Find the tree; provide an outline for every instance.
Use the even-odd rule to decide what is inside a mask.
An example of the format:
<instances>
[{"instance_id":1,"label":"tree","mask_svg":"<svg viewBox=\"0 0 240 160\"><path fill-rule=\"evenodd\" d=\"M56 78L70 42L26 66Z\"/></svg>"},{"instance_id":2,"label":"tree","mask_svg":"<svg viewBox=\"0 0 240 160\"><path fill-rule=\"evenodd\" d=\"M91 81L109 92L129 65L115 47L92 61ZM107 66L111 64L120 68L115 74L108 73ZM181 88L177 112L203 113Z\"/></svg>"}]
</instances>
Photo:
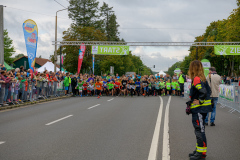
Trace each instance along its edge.
<instances>
[{"instance_id":1,"label":"tree","mask_svg":"<svg viewBox=\"0 0 240 160\"><path fill-rule=\"evenodd\" d=\"M68 30L63 33L64 37L63 38L64 41L104 41L107 39L105 33L103 33L99 30L98 30L93 27L86 27L71 25L71 26ZM63 46L64 61L64 65L68 71L73 73L77 71L78 62L79 46ZM82 67L81 71L84 71L89 70L89 67L92 67L92 63L91 46L86 46L86 49L82 65ZM96 61L98 60L96 56Z\"/></svg>"},{"instance_id":2,"label":"tree","mask_svg":"<svg viewBox=\"0 0 240 160\"><path fill-rule=\"evenodd\" d=\"M22 54L18 54L13 58L13 62L14 61L24 56L25 56L25 55L21 53Z\"/></svg>"},{"instance_id":3,"label":"tree","mask_svg":"<svg viewBox=\"0 0 240 160\"><path fill-rule=\"evenodd\" d=\"M14 47L12 43L13 41L8 35L8 34L7 30L4 30L4 61L8 64L12 64L13 62L13 58L10 57L15 53Z\"/></svg>"},{"instance_id":4,"label":"tree","mask_svg":"<svg viewBox=\"0 0 240 160\"><path fill-rule=\"evenodd\" d=\"M98 14L99 10L98 8L99 2L96 0L70 0L69 3L70 4L68 8L69 15L68 13L69 18L73 20L73 21L76 26L89 27L95 27L96 29L100 29L101 27L100 15Z\"/></svg>"}]
</instances>

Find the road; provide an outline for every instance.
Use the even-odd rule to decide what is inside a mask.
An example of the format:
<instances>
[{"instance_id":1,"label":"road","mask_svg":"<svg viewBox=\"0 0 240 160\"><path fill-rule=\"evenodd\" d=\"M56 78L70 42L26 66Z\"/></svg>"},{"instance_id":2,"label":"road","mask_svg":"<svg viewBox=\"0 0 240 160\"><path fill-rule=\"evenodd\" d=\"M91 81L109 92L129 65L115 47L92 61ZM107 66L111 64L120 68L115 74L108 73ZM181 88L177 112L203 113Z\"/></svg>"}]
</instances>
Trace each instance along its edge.
<instances>
[{"instance_id":1,"label":"road","mask_svg":"<svg viewBox=\"0 0 240 160\"><path fill-rule=\"evenodd\" d=\"M64 99L17 109L0 112L0 160L151 160L155 159L162 160L168 159L175 160L188 160L188 154L194 150L196 142L193 127L191 123L191 116L185 115L185 99L178 97L104 97L98 99L91 97L77 98L73 97L72 98ZM217 107L216 127L207 126L206 131L208 142L208 160L240 160L240 149L240 115L236 113L230 114L226 108Z\"/></svg>"}]
</instances>

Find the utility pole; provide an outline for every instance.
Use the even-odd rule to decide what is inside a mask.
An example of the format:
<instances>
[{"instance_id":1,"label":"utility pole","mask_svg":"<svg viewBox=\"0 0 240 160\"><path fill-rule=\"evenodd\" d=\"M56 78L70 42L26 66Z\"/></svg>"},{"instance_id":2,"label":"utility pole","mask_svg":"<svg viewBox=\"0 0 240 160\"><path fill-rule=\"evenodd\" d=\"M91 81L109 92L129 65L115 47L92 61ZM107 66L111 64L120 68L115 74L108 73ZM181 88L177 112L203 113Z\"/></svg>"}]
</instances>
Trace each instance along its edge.
<instances>
[{"instance_id":1,"label":"utility pole","mask_svg":"<svg viewBox=\"0 0 240 160\"><path fill-rule=\"evenodd\" d=\"M109 30L109 13L114 12L112 11L107 11L107 35L108 41L110 41Z\"/></svg>"},{"instance_id":2,"label":"utility pole","mask_svg":"<svg viewBox=\"0 0 240 160\"><path fill-rule=\"evenodd\" d=\"M1 5L0 6L0 64L4 64L4 28L3 13L3 7L5 6Z\"/></svg>"},{"instance_id":3,"label":"utility pole","mask_svg":"<svg viewBox=\"0 0 240 160\"><path fill-rule=\"evenodd\" d=\"M57 13L64 10L69 9L67 8L61 10L59 10L56 12L55 25L55 46L54 59L54 71L56 74L56 68L57 54Z\"/></svg>"},{"instance_id":4,"label":"utility pole","mask_svg":"<svg viewBox=\"0 0 240 160\"><path fill-rule=\"evenodd\" d=\"M232 57L232 78L234 75L234 54Z\"/></svg>"}]
</instances>

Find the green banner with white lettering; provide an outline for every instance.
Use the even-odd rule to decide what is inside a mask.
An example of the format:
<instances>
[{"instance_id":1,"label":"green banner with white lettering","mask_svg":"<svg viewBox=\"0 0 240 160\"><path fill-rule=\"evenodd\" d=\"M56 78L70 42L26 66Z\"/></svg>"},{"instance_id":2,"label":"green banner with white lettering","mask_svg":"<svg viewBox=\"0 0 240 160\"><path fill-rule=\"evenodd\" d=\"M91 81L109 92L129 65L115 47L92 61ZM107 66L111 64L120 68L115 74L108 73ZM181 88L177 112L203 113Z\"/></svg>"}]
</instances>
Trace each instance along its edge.
<instances>
[{"instance_id":1,"label":"green banner with white lettering","mask_svg":"<svg viewBox=\"0 0 240 160\"><path fill-rule=\"evenodd\" d=\"M129 55L129 46L92 46L92 54L97 55Z\"/></svg>"},{"instance_id":2,"label":"green banner with white lettering","mask_svg":"<svg viewBox=\"0 0 240 160\"><path fill-rule=\"evenodd\" d=\"M215 45L214 47L214 51L216 55L240 55L240 45Z\"/></svg>"}]
</instances>

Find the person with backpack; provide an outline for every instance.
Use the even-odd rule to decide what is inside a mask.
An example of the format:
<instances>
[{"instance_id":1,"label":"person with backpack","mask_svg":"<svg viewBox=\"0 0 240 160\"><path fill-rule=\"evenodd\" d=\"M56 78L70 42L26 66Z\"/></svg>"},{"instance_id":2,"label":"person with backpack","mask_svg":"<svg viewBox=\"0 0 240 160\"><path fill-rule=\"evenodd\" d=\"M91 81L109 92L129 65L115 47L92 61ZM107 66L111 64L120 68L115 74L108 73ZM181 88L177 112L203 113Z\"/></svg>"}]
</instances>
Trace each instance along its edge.
<instances>
[{"instance_id":1,"label":"person with backpack","mask_svg":"<svg viewBox=\"0 0 240 160\"><path fill-rule=\"evenodd\" d=\"M201 62L197 60L191 62L189 70L189 75L192 80L193 80L192 83L190 91L190 98L191 100L187 103L190 107L190 112L192 115L192 123L195 130L196 139L197 141L196 150L192 153L189 154L190 160L205 160L206 156L207 148L207 141L205 133L205 124L204 126L205 121L204 121L206 117L209 112L212 112L212 106L210 97L211 91L211 90L205 77L203 67ZM189 111L185 113L189 114Z\"/></svg>"},{"instance_id":2,"label":"person with backpack","mask_svg":"<svg viewBox=\"0 0 240 160\"><path fill-rule=\"evenodd\" d=\"M222 80L220 76L217 74L216 69L215 67L211 67L210 69L209 67L209 74L206 79L207 79L208 82L210 86L212 92L211 93L211 99L213 103L213 111L211 112L210 125L211 126L215 126L215 122L214 124L216 113L216 106L218 101L219 93L219 85L222 84ZM208 125L208 114L205 120L205 125Z\"/></svg>"},{"instance_id":3,"label":"person with backpack","mask_svg":"<svg viewBox=\"0 0 240 160\"><path fill-rule=\"evenodd\" d=\"M178 82L179 82L181 92L181 96L184 97L184 83L186 82L186 78L184 74L183 75L183 71L180 71Z\"/></svg>"}]
</instances>

